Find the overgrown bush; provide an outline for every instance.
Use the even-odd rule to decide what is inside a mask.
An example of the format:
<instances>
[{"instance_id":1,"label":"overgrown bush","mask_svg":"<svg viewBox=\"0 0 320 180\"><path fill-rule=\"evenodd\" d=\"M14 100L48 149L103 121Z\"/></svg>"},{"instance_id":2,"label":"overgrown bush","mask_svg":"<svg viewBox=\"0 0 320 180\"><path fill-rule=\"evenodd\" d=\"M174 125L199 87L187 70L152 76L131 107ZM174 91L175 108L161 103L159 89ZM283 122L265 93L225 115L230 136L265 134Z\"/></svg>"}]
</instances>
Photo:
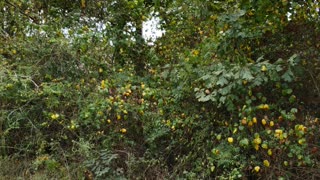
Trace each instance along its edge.
<instances>
[{"instance_id":1,"label":"overgrown bush","mask_svg":"<svg viewBox=\"0 0 320 180\"><path fill-rule=\"evenodd\" d=\"M15 176L23 178L115 179L272 179L319 178L319 115L317 97L319 93L319 33L318 2L279 1L272 4L266 1L172 1L164 3L144 1L82 1L77 5L71 2L47 1L37 3L17 0L0 2L0 17L5 23L0 29L0 92L0 147L2 158L0 164L17 165L18 170L3 169L0 173L3 177ZM142 23L151 14L160 17L160 24L166 31L165 35L148 47L142 39ZM309 107L310 101L314 107ZM109 14L105 17L106 9Z\"/></svg>"}]
</instances>

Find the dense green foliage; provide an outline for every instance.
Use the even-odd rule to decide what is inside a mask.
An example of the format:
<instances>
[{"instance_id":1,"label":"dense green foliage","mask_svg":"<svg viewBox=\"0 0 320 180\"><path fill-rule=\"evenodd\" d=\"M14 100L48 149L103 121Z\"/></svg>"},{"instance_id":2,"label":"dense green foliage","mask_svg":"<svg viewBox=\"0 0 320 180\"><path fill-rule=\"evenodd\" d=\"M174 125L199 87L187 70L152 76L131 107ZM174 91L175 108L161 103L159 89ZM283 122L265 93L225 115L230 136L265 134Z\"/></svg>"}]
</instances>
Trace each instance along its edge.
<instances>
[{"instance_id":1,"label":"dense green foliage","mask_svg":"<svg viewBox=\"0 0 320 180\"><path fill-rule=\"evenodd\" d=\"M1 156L0 165L9 167L0 171L0 177L88 179L178 179L273 179L320 178L320 141L319 137L320 97L320 26L319 3L311 0L254 1L250 0L205 1L195 0L178 1L162 0L122 0L38 1L6 0L0 2L0 17L2 24L0 28L0 150ZM153 17L159 17L161 27L166 33L151 45L147 44L141 35L143 22ZM16 162L19 168L9 170Z\"/></svg>"}]
</instances>

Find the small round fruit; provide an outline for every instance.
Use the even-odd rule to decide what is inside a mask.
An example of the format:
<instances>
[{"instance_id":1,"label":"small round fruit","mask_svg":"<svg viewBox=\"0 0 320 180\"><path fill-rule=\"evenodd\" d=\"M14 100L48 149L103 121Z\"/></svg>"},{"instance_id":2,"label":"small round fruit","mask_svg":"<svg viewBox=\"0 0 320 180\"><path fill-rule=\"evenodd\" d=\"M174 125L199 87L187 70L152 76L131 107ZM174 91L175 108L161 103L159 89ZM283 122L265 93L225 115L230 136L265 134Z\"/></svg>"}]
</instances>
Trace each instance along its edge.
<instances>
[{"instance_id":1,"label":"small round fruit","mask_svg":"<svg viewBox=\"0 0 320 180\"><path fill-rule=\"evenodd\" d=\"M260 166L255 166L254 169L255 172L259 172L260 170Z\"/></svg>"},{"instance_id":2,"label":"small round fruit","mask_svg":"<svg viewBox=\"0 0 320 180\"><path fill-rule=\"evenodd\" d=\"M274 121L270 121L269 126L272 127L274 126Z\"/></svg>"},{"instance_id":3,"label":"small round fruit","mask_svg":"<svg viewBox=\"0 0 320 180\"><path fill-rule=\"evenodd\" d=\"M231 144L233 143L234 139L232 137L228 137L227 141Z\"/></svg>"},{"instance_id":4,"label":"small round fruit","mask_svg":"<svg viewBox=\"0 0 320 180\"><path fill-rule=\"evenodd\" d=\"M269 167L270 166L270 162L268 160L264 160L263 162L264 166Z\"/></svg>"}]
</instances>

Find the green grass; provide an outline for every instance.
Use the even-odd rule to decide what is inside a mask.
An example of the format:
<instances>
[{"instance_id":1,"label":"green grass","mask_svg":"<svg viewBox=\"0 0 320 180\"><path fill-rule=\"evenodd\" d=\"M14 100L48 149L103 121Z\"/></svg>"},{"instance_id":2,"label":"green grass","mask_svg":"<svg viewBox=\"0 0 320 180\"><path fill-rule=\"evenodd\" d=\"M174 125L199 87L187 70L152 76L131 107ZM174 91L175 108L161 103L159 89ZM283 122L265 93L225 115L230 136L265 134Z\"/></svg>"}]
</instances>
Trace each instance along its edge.
<instances>
[{"instance_id":1,"label":"green grass","mask_svg":"<svg viewBox=\"0 0 320 180\"><path fill-rule=\"evenodd\" d=\"M0 158L0 180L36 180L53 179L51 180L57 179L61 180L76 179L84 179L84 170L79 165L75 164L68 166L58 165L60 166L53 169L52 169L48 167L44 166L39 167L36 171L35 169L33 160L19 160L15 158L1 157Z\"/></svg>"}]
</instances>

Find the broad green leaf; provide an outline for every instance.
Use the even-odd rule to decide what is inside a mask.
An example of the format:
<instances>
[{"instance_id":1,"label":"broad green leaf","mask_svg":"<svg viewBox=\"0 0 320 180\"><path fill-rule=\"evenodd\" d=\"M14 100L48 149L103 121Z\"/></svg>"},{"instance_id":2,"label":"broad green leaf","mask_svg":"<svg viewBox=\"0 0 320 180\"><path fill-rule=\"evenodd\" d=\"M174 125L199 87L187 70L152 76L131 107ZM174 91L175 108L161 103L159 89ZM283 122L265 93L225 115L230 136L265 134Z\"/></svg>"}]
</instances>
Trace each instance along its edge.
<instances>
[{"instance_id":1,"label":"broad green leaf","mask_svg":"<svg viewBox=\"0 0 320 180\"><path fill-rule=\"evenodd\" d=\"M288 82L292 82L293 78L293 74L290 68L280 77L285 81Z\"/></svg>"},{"instance_id":2,"label":"broad green leaf","mask_svg":"<svg viewBox=\"0 0 320 180\"><path fill-rule=\"evenodd\" d=\"M254 78L249 69L248 68L244 68L241 72L242 72L242 79L250 81L250 80L254 79Z\"/></svg>"},{"instance_id":3,"label":"broad green leaf","mask_svg":"<svg viewBox=\"0 0 320 180\"><path fill-rule=\"evenodd\" d=\"M221 76L221 78L220 76L217 82L217 85L223 86L227 84L228 82L228 81L225 77Z\"/></svg>"}]
</instances>

